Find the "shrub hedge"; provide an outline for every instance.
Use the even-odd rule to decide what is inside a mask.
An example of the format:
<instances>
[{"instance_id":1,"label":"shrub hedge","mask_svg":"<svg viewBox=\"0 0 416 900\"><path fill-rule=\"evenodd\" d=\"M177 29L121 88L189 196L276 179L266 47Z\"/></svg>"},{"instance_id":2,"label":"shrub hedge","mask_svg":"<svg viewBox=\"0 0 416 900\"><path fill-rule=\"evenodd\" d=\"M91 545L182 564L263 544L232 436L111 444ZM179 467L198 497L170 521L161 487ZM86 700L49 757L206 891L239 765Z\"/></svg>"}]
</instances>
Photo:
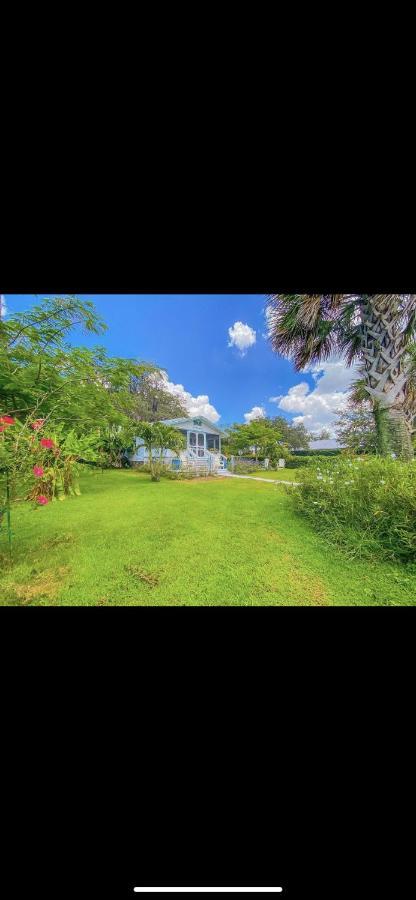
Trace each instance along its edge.
<instances>
[{"instance_id":1,"label":"shrub hedge","mask_svg":"<svg viewBox=\"0 0 416 900\"><path fill-rule=\"evenodd\" d=\"M335 449L316 449L300 450L296 450L292 451L293 455L301 457L307 457L320 456L327 457L336 456L341 454L341 448L337 448Z\"/></svg>"},{"instance_id":2,"label":"shrub hedge","mask_svg":"<svg viewBox=\"0 0 416 900\"><path fill-rule=\"evenodd\" d=\"M256 463L255 461L239 459L238 461L236 460L233 467L229 466L230 471L236 474L249 474L253 472L259 468L259 463Z\"/></svg>"},{"instance_id":3,"label":"shrub hedge","mask_svg":"<svg viewBox=\"0 0 416 900\"><path fill-rule=\"evenodd\" d=\"M312 461L312 457L304 456L302 457L293 457L286 461L286 468L293 469L301 468L306 466Z\"/></svg>"},{"instance_id":4,"label":"shrub hedge","mask_svg":"<svg viewBox=\"0 0 416 900\"><path fill-rule=\"evenodd\" d=\"M343 457L333 460L313 461L299 472L299 486L288 487L297 509L332 543L345 547L354 555L376 555L408 562L416 562L416 462L404 462L372 456L351 458Z\"/></svg>"}]
</instances>

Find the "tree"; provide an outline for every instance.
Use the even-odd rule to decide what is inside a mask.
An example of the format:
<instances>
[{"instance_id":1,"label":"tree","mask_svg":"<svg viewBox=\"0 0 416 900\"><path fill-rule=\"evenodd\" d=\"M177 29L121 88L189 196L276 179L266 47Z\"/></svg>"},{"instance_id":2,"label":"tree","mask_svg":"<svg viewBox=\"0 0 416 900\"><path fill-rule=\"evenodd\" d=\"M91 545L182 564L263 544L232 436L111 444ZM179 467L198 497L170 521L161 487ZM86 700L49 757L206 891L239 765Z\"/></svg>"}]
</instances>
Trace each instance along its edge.
<instances>
[{"instance_id":1,"label":"tree","mask_svg":"<svg viewBox=\"0 0 416 900\"><path fill-rule=\"evenodd\" d=\"M342 354L347 364L358 362L361 367L367 395L371 399L376 415L376 426L379 452L385 455L393 452L401 458L408 459L414 457L404 402L406 396L410 365L409 350L416 328L416 294L375 294L371 295L335 294L278 294L269 296L267 309L269 336L275 352L291 355L298 370L337 353Z\"/></svg>"},{"instance_id":2,"label":"tree","mask_svg":"<svg viewBox=\"0 0 416 900\"><path fill-rule=\"evenodd\" d=\"M0 413L4 411L29 427L32 420L41 418L48 428L62 426L80 436L92 431L101 434L104 444L115 446L123 438L131 445L136 419L136 404L130 389L131 379L138 379L155 371L154 366L134 360L108 356L104 348L71 347L67 342L68 333L76 324L93 333L99 333L106 328L95 312L91 303L71 297L47 300L24 313L19 313L0 323Z\"/></svg>"},{"instance_id":3,"label":"tree","mask_svg":"<svg viewBox=\"0 0 416 900\"><path fill-rule=\"evenodd\" d=\"M143 442L149 457L149 463L152 480L156 482L160 480L159 472L163 457L163 453L167 450L171 450L179 456L180 452L185 449L186 441L183 435L176 429L161 423L140 422L137 426L137 436L141 438ZM154 455L159 450L159 460L156 459Z\"/></svg>"},{"instance_id":4,"label":"tree","mask_svg":"<svg viewBox=\"0 0 416 900\"><path fill-rule=\"evenodd\" d=\"M282 433L266 422L262 417L246 424L235 424L227 431L226 448L229 453L235 455L246 453L254 456L257 463L259 455L273 459L277 458L278 453L282 445Z\"/></svg>"},{"instance_id":5,"label":"tree","mask_svg":"<svg viewBox=\"0 0 416 900\"><path fill-rule=\"evenodd\" d=\"M293 450L300 449L308 449L309 445L309 436L305 426L301 423L295 425L287 420L282 416L264 418L262 421L268 426L275 429L281 433L281 440Z\"/></svg>"},{"instance_id":6,"label":"tree","mask_svg":"<svg viewBox=\"0 0 416 900\"><path fill-rule=\"evenodd\" d=\"M356 453L377 453L377 435L373 410L371 402L367 400L356 401L351 398L346 408L340 414L334 425L338 441L341 446Z\"/></svg>"},{"instance_id":7,"label":"tree","mask_svg":"<svg viewBox=\"0 0 416 900\"><path fill-rule=\"evenodd\" d=\"M155 422L165 419L185 417L189 414L182 402L166 388L166 378L161 370L153 370L152 372L144 371L142 375L131 379L130 388L131 392L134 397L134 414L137 421L141 420L149 422Z\"/></svg>"},{"instance_id":8,"label":"tree","mask_svg":"<svg viewBox=\"0 0 416 900\"><path fill-rule=\"evenodd\" d=\"M331 435L328 429L323 428L321 431L317 432L311 432L309 435L310 440L317 441L323 440L327 440L331 438Z\"/></svg>"}]
</instances>

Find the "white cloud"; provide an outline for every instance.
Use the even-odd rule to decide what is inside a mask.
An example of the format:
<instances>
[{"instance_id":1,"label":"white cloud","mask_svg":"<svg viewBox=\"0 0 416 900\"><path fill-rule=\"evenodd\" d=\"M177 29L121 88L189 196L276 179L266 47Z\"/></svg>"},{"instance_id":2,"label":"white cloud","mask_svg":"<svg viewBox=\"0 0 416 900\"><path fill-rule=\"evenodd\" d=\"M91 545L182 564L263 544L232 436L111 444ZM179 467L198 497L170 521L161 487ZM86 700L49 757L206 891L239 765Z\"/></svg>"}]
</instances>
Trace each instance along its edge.
<instances>
[{"instance_id":1,"label":"white cloud","mask_svg":"<svg viewBox=\"0 0 416 900\"><path fill-rule=\"evenodd\" d=\"M266 412L264 408L259 406L254 406L251 411L244 414L244 417L247 423L249 423L256 419L260 418L264 418L266 416Z\"/></svg>"},{"instance_id":2,"label":"white cloud","mask_svg":"<svg viewBox=\"0 0 416 900\"><path fill-rule=\"evenodd\" d=\"M240 352L243 357L249 348L256 343L256 331L247 324L237 321L228 330L230 340L228 344L229 347L235 346Z\"/></svg>"},{"instance_id":3,"label":"white cloud","mask_svg":"<svg viewBox=\"0 0 416 900\"><path fill-rule=\"evenodd\" d=\"M208 395L199 395L195 397L189 392L185 390L184 386L180 384L175 384L169 381L167 373L163 372L159 378L156 376L155 380L163 383L163 388L179 399L185 407L191 417L195 417L202 416L215 423L220 419L220 415L212 404L210 403Z\"/></svg>"},{"instance_id":4,"label":"white cloud","mask_svg":"<svg viewBox=\"0 0 416 900\"><path fill-rule=\"evenodd\" d=\"M346 367L342 360L334 360L321 364L308 366L304 371L311 373L317 385L311 390L307 382L301 382L289 389L288 394L274 399L279 408L289 413L296 413L293 420L295 424L304 424L308 431L316 432L326 428L334 435L333 424L340 409L344 407L348 398L348 392L353 382L359 377L357 367Z\"/></svg>"},{"instance_id":5,"label":"white cloud","mask_svg":"<svg viewBox=\"0 0 416 900\"><path fill-rule=\"evenodd\" d=\"M0 319L6 315L7 313L7 307L4 295L0 295Z\"/></svg>"}]
</instances>

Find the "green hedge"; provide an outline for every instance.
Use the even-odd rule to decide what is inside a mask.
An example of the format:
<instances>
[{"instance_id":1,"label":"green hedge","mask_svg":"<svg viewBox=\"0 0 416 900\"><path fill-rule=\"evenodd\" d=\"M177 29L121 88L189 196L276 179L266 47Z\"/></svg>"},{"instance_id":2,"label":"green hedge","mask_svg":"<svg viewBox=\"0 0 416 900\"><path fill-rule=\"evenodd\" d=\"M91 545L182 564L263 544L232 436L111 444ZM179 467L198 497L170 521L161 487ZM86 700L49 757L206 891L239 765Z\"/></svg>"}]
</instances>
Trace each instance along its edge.
<instances>
[{"instance_id":1,"label":"green hedge","mask_svg":"<svg viewBox=\"0 0 416 900\"><path fill-rule=\"evenodd\" d=\"M308 465L312 461L312 457L305 456L297 458L294 457L286 461L286 468L291 469L296 469L304 467Z\"/></svg>"},{"instance_id":2,"label":"green hedge","mask_svg":"<svg viewBox=\"0 0 416 900\"><path fill-rule=\"evenodd\" d=\"M292 451L293 455L301 457L304 456L308 457L311 456L322 456L327 457L336 456L341 453L341 449L318 449L300 450L296 450Z\"/></svg>"}]
</instances>

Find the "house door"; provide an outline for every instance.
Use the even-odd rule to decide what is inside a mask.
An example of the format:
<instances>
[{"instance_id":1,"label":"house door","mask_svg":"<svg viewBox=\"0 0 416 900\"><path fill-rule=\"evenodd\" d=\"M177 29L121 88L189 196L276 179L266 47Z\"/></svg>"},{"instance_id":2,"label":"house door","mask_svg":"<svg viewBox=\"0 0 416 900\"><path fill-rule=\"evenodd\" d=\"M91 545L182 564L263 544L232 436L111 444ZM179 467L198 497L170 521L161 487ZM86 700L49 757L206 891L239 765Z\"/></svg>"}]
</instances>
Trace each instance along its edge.
<instances>
[{"instance_id":1,"label":"house door","mask_svg":"<svg viewBox=\"0 0 416 900\"><path fill-rule=\"evenodd\" d=\"M189 432L189 445L191 449L196 451L198 457L205 457L205 436L203 433Z\"/></svg>"}]
</instances>

